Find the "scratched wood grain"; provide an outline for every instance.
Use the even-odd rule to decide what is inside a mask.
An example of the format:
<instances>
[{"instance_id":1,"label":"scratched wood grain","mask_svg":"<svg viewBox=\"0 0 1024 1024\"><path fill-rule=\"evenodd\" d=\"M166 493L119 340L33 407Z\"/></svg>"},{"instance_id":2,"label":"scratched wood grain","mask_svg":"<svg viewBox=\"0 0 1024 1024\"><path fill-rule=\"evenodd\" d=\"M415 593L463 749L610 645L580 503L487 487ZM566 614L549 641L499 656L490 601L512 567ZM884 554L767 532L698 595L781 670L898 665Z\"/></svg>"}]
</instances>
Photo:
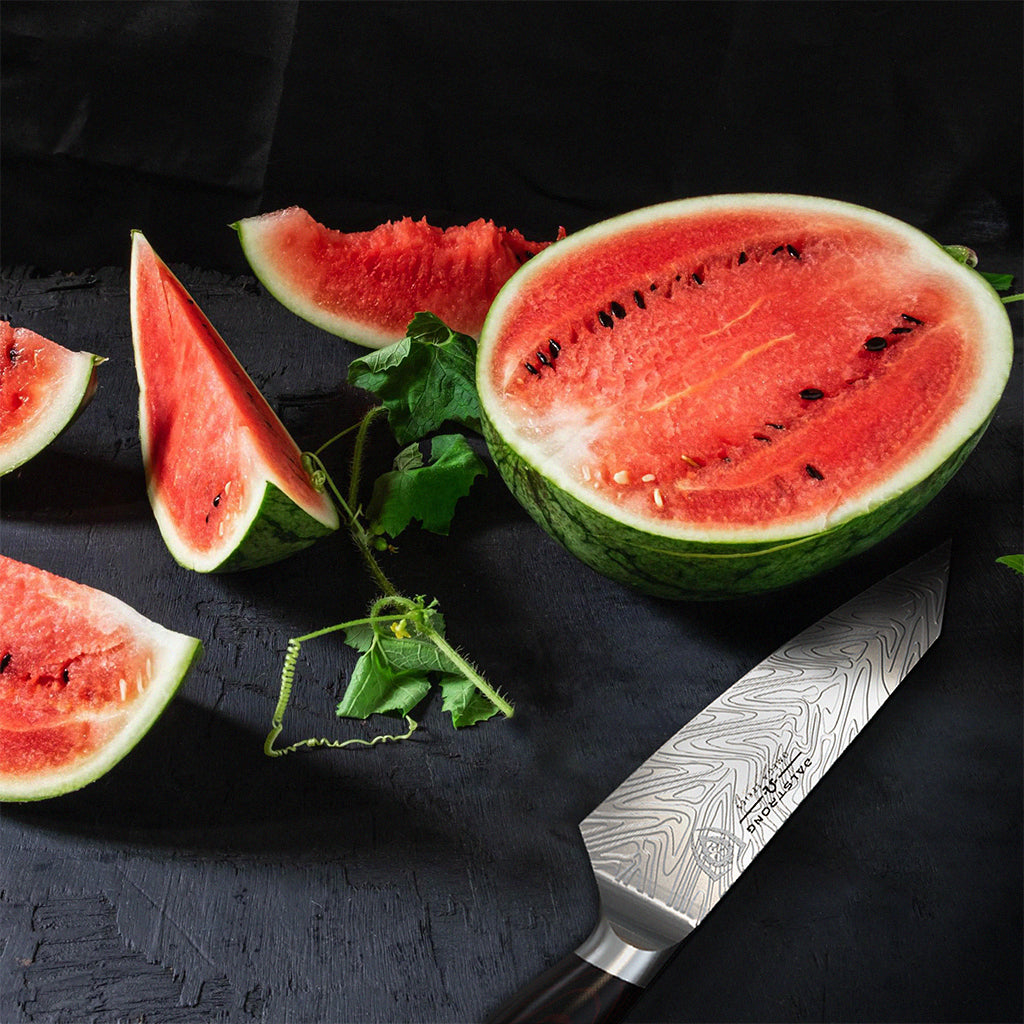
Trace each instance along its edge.
<instances>
[{"instance_id":1,"label":"scratched wood grain","mask_svg":"<svg viewBox=\"0 0 1024 1024\"><path fill-rule=\"evenodd\" d=\"M157 726L120 766L81 792L38 805L3 806L0 833L0 1019L6 1024L461 1022L479 1021L502 997L585 938L596 912L596 896L575 823L668 734L791 634L911 555L953 533L955 545L946 634L638 1004L631 1021L1019 1020L1021 801L1020 582L993 562L1020 542L1021 422L1019 341L1014 380L987 436L959 476L913 524L848 567L785 594L712 606L682 605L640 597L579 566L526 518L493 472L463 505L452 538L412 533L388 567L404 590L437 595L453 636L518 704L517 717L454 734L436 702L424 709L416 738L400 746L266 759L260 749L276 699L280 659L288 638L359 613L373 593L344 537L332 538L274 568L209 578L180 570L165 551L146 502L139 450L125 272L110 268L74 275L3 274L0 314L69 346L107 355L94 404L50 450L2 481L0 551L116 594L152 618L202 639L207 653ZM303 446L314 446L357 417L364 399L343 384L348 362L358 351L289 315L249 279L175 267ZM286 727L286 736L359 733L330 714L353 656L337 641L305 647Z\"/></svg>"}]
</instances>

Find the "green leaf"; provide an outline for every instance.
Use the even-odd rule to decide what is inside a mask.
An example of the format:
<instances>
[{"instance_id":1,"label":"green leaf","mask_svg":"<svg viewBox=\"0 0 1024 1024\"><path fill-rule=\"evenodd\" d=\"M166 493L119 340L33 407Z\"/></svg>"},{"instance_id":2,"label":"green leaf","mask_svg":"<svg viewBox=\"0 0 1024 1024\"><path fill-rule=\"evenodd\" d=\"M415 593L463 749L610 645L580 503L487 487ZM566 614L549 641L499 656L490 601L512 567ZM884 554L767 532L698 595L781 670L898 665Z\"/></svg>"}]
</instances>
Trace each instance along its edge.
<instances>
[{"instance_id":1,"label":"green leaf","mask_svg":"<svg viewBox=\"0 0 1024 1024\"><path fill-rule=\"evenodd\" d=\"M408 715L426 696L435 681L439 683L443 696L443 709L450 713L455 728L462 728L490 718L500 709L478 689L472 678L438 646L438 636L443 636L443 618L431 607L424 607L421 599L416 599L420 609L412 609L408 617L399 619L391 616L392 624L383 632L378 632L381 623L363 621L344 628L346 643L362 652L337 712L340 717L365 718L374 713ZM421 611L436 636L433 640L408 629L416 630Z\"/></svg>"},{"instance_id":2,"label":"green leaf","mask_svg":"<svg viewBox=\"0 0 1024 1024\"><path fill-rule=\"evenodd\" d=\"M337 716L364 719L375 713L407 715L429 692L431 684L425 673L412 668L403 668L392 661L382 643L376 643L358 659L345 693L337 708Z\"/></svg>"},{"instance_id":3,"label":"green leaf","mask_svg":"<svg viewBox=\"0 0 1024 1024\"><path fill-rule=\"evenodd\" d=\"M348 382L375 394L385 408L392 431L399 443L406 444L434 433L446 422L454 422L477 432L481 430L479 403L475 385L476 342L469 336L452 331L433 313L418 313L410 324L405 338L395 344L360 357L349 365Z\"/></svg>"},{"instance_id":4,"label":"green leaf","mask_svg":"<svg viewBox=\"0 0 1024 1024\"><path fill-rule=\"evenodd\" d=\"M491 718L498 712L498 708L477 689L470 680L460 675L448 675L441 679L440 684L443 695L443 709L451 713L454 728L463 728Z\"/></svg>"},{"instance_id":5,"label":"green leaf","mask_svg":"<svg viewBox=\"0 0 1024 1024\"><path fill-rule=\"evenodd\" d=\"M366 653L371 653L375 649L385 658L394 672L407 672L424 675L430 672L452 672L454 667L430 641L415 636L396 638L378 636L375 648L373 644Z\"/></svg>"},{"instance_id":6,"label":"green leaf","mask_svg":"<svg viewBox=\"0 0 1024 1024\"><path fill-rule=\"evenodd\" d=\"M1014 278L1012 274L999 273L979 272L992 286L997 291L1008 291L1012 286Z\"/></svg>"},{"instance_id":7,"label":"green leaf","mask_svg":"<svg viewBox=\"0 0 1024 1024\"><path fill-rule=\"evenodd\" d=\"M1017 554L1013 555L1002 556L996 559L997 562L1005 565L1019 573L1024 574L1024 554Z\"/></svg>"},{"instance_id":8,"label":"green leaf","mask_svg":"<svg viewBox=\"0 0 1024 1024\"><path fill-rule=\"evenodd\" d=\"M418 444L413 444L399 453L394 462L394 469L377 478L367 512L371 532L395 538L415 519L421 522L426 530L443 535L448 534L458 500L468 494L476 477L487 472L486 465L461 434L437 435L431 439L429 461L425 463Z\"/></svg>"}]
</instances>

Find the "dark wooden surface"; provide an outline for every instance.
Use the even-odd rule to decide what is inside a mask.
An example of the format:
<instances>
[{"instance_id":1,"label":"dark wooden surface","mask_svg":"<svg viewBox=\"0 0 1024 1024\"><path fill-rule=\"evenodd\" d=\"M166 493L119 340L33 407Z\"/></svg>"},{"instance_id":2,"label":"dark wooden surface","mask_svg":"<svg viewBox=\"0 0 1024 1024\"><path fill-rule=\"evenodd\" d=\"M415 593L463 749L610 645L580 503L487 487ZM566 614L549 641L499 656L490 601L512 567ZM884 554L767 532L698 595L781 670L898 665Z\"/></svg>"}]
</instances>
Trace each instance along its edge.
<instances>
[{"instance_id":1,"label":"dark wooden surface","mask_svg":"<svg viewBox=\"0 0 1024 1024\"><path fill-rule=\"evenodd\" d=\"M1019 1019L1021 934L1021 581L993 560L1021 545L1020 363L988 434L958 476L916 521L843 569L785 593L714 605L678 604L639 596L590 572L549 541L515 505L494 473L463 503L451 538L412 533L389 566L400 587L438 596L453 636L518 704L516 718L454 733L437 704L427 707L415 738L401 745L269 759L262 754L286 639L361 613L372 591L344 537L332 538L280 565L240 575L204 576L182 570L168 556L148 508L140 461L125 271L108 269L73 275L5 274L3 313L65 344L107 355L94 404L51 449L3 481L0 551L108 591L164 624L202 638L207 653L157 726L119 767L83 791L37 805L4 806L0 839L0 1021L13 1022L463 1022L480 1020L515 988L583 941L595 918L597 897L575 823L666 736L792 633L911 556L952 535L955 548L945 631L931 652L635 1007L632 1021L1007 1021ZM340 383L356 349L294 318L247 278L176 268L304 447L315 445L357 415L360 398ZM353 653L327 639L306 646L284 736L360 734L330 715Z\"/></svg>"}]
</instances>

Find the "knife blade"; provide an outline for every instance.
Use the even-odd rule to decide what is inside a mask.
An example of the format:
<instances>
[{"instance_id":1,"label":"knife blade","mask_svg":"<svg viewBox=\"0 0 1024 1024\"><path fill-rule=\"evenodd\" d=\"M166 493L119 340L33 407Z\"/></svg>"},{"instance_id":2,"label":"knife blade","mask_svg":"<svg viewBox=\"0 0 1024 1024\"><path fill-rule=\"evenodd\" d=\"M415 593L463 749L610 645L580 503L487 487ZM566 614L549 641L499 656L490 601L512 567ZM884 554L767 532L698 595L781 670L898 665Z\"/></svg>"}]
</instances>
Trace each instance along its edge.
<instances>
[{"instance_id":1,"label":"knife blade","mask_svg":"<svg viewBox=\"0 0 1024 1024\"><path fill-rule=\"evenodd\" d=\"M794 637L737 681L660 747L579 824L596 880L600 903L599 923L589 937L575 950L501 1005L487 1024L609 1024L622 1019L645 988L835 761L936 639L942 627L951 546L948 541L862 592Z\"/></svg>"}]
</instances>

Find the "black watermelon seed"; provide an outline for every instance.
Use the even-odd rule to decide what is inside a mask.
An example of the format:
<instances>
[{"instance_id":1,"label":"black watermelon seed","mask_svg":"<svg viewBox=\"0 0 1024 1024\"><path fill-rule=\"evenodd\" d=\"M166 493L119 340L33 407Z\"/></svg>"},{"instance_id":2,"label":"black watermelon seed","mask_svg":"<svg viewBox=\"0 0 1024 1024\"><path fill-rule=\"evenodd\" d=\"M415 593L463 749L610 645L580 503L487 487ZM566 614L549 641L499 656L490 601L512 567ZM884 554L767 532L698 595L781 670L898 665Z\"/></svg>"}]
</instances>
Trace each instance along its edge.
<instances>
[{"instance_id":1,"label":"black watermelon seed","mask_svg":"<svg viewBox=\"0 0 1024 1024\"><path fill-rule=\"evenodd\" d=\"M524 365L529 372L534 375L539 374L539 370L529 362L527 361Z\"/></svg>"},{"instance_id":2,"label":"black watermelon seed","mask_svg":"<svg viewBox=\"0 0 1024 1024\"><path fill-rule=\"evenodd\" d=\"M645 304L644 299L642 293L638 290L634 290L633 296L635 303L640 309L645 309Z\"/></svg>"},{"instance_id":3,"label":"black watermelon seed","mask_svg":"<svg viewBox=\"0 0 1024 1024\"><path fill-rule=\"evenodd\" d=\"M786 250L790 256L796 259L800 259L800 253L796 248L791 245L787 244L786 246Z\"/></svg>"},{"instance_id":4,"label":"black watermelon seed","mask_svg":"<svg viewBox=\"0 0 1024 1024\"><path fill-rule=\"evenodd\" d=\"M603 310L602 310L597 313L597 318L601 325L607 328L611 328L614 322L611 316Z\"/></svg>"},{"instance_id":5,"label":"black watermelon seed","mask_svg":"<svg viewBox=\"0 0 1024 1024\"><path fill-rule=\"evenodd\" d=\"M784 251L785 247L784 245L780 245L772 250L772 255L776 255Z\"/></svg>"},{"instance_id":6,"label":"black watermelon seed","mask_svg":"<svg viewBox=\"0 0 1024 1024\"><path fill-rule=\"evenodd\" d=\"M785 425L771 422L766 423L766 425L771 428L777 430L781 430L785 429Z\"/></svg>"},{"instance_id":7,"label":"black watermelon seed","mask_svg":"<svg viewBox=\"0 0 1024 1024\"><path fill-rule=\"evenodd\" d=\"M693 273L692 276L693 281L698 285L702 285L703 281L702 277L697 273Z\"/></svg>"},{"instance_id":8,"label":"black watermelon seed","mask_svg":"<svg viewBox=\"0 0 1024 1024\"><path fill-rule=\"evenodd\" d=\"M876 336L868 339L864 344L865 349L873 352L880 351L886 348L888 343L885 338Z\"/></svg>"},{"instance_id":9,"label":"black watermelon seed","mask_svg":"<svg viewBox=\"0 0 1024 1024\"><path fill-rule=\"evenodd\" d=\"M823 480L824 478L822 473L817 468L810 464L806 464L805 469L808 475L814 479L819 480Z\"/></svg>"},{"instance_id":10,"label":"black watermelon seed","mask_svg":"<svg viewBox=\"0 0 1024 1024\"><path fill-rule=\"evenodd\" d=\"M650 285L650 290L652 291L656 291L657 289L657 283L653 281Z\"/></svg>"},{"instance_id":11,"label":"black watermelon seed","mask_svg":"<svg viewBox=\"0 0 1024 1024\"><path fill-rule=\"evenodd\" d=\"M222 494L218 493L213 499L212 503L214 507L218 507L222 499Z\"/></svg>"},{"instance_id":12,"label":"black watermelon seed","mask_svg":"<svg viewBox=\"0 0 1024 1024\"><path fill-rule=\"evenodd\" d=\"M771 443L771 438L763 434L759 433L755 433L753 436L754 439L759 441Z\"/></svg>"},{"instance_id":13,"label":"black watermelon seed","mask_svg":"<svg viewBox=\"0 0 1024 1024\"><path fill-rule=\"evenodd\" d=\"M538 350L536 354L539 361L542 365L551 367L551 363L541 350Z\"/></svg>"},{"instance_id":14,"label":"black watermelon seed","mask_svg":"<svg viewBox=\"0 0 1024 1024\"><path fill-rule=\"evenodd\" d=\"M675 281L679 282L680 281L681 281L682 274L677 274L675 277Z\"/></svg>"},{"instance_id":15,"label":"black watermelon seed","mask_svg":"<svg viewBox=\"0 0 1024 1024\"><path fill-rule=\"evenodd\" d=\"M741 265L745 263L748 259L747 255L745 251L741 251L738 257L738 264Z\"/></svg>"},{"instance_id":16,"label":"black watermelon seed","mask_svg":"<svg viewBox=\"0 0 1024 1024\"><path fill-rule=\"evenodd\" d=\"M4 672L9 665L12 659L12 655L11 652L6 652L0 660L0 673Z\"/></svg>"},{"instance_id":17,"label":"black watermelon seed","mask_svg":"<svg viewBox=\"0 0 1024 1024\"><path fill-rule=\"evenodd\" d=\"M818 400L824 397L824 393L820 389L814 388L808 388L801 390L799 394L802 400L813 401Z\"/></svg>"},{"instance_id":18,"label":"black watermelon seed","mask_svg":"<svg viewBox=\"0 0 1024 1024\"><path fill-rule=\"evenodd\" d=\"M12 365L16 364L21 354L19 350L16 346L11 346L7 353L7 357Z\"/></svg>"},{"instance_id":19,"label":"black watermelon seed","mask_svg":"<svg viewBox=\"0 0 1024 1024\"><path fill-rule=\"evenodd\" d=\"M621 304L616 301L613 301L610 306L611 311L617 319L623 319L626 315L626 310Z\"/></svg>"},{"instance_id":20,"label":"black watermelon seed","mask_svg":"<svg viewBox=\"0 0 1024 1024\"><path fill-rule=\"evenodd\" d=\"M890 334L899 334L910 333L912 329L908 327L896 327L891 329Z\"/></svg>"},{"instance_id":21,"label":"black watermelon seed","mask_svg":"<svg viewBox=\"0 0 1024 1024\"><path fill-rule=\"evenodd\" d=\"M923 324L923 321L911 315L902 312L901 317L906 320L917 325Z\"/></svg>"},{"instance_id":22,"label":"black watermelon seed","mask_svg":"<svg viewBox=\"0 0 1024 1024\"><path fill-rule=\"evenodd\" d=\"M561 350L561 347L557 341L551 338L548 343L548 347L552 358L557 358Z\"/></svg>"},{"instance_id":23,"label":"black watermelon seed","mask_svg":"<svg viewBox=\"0 0 1024 1024\"><path fill-rule=\"evenodd\" d=\"M66 686L69 682L69 672L66 666L62 670L62 681Z\"/></svg>"}]
</instances>

